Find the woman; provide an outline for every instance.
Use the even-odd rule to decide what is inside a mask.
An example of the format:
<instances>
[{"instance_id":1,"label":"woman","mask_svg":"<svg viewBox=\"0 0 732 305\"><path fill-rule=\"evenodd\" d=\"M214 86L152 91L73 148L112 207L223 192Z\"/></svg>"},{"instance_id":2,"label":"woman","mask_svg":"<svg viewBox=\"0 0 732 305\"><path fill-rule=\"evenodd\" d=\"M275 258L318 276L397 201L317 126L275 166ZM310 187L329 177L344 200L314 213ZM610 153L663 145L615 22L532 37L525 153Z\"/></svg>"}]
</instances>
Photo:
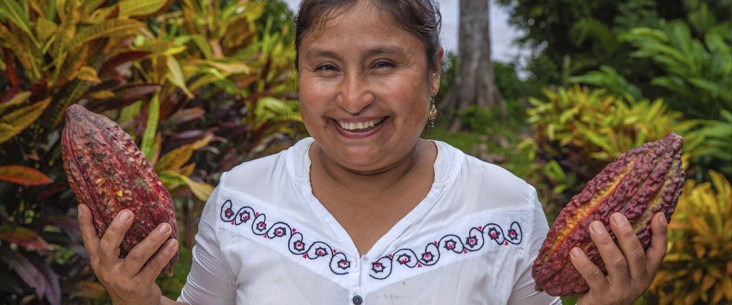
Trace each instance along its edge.
<instances>
[{"instance_id":1,"label":"woman","mask_svg":"<svg viewBox=\"0 0 732 305\"><path fill-rule=\"evenodd\" d=\"M440 64L444 54L439 42L440 17L435 4L425 0L304 0L298 15L296 37L302 118L311 136L284 152L242 164L222 176L220 183L204 209L193 253L193 266L178 302L188 304L558 304L560 299L535 291L530 269L549 228L534 189L506 171L468 156L442 142L424 140L419 137L429 117L435 118L433 97L439 88ZM79 221L94 270L117 304L177 304L162 296L154 280L178 248L175 240L166 241L171 226L164 224L121 260L116 249L134 216L128 211L121 213L101 239L96 236L87 206L79 208ZM590 231L609 269L607 277L579 251L573 252L572 262L589 282L590 291L579 299L580 304L628 304L646 290L665 253L666 229L662 213L654 218L652 247L645 253L627 221L620 214L613 216L613 231L619 238L619 249L601 224Z\"/></svg>"}]
</instances>

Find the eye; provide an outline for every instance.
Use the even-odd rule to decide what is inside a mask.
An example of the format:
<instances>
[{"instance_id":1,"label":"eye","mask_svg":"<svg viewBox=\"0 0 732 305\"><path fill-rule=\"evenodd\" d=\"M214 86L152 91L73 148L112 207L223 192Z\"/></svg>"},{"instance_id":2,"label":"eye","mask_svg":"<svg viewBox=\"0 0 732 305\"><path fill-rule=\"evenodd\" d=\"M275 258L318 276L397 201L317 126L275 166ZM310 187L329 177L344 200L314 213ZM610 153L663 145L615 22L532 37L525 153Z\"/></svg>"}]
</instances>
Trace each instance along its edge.
<instances>
[{"instance_id":1,"label":"eye","mask_svg":"<svg viewBox=\"0 0 732 305\"><path fill-rule=\"evenodd\" d=\"M373 66L374 69L380 69L394 67L395 65L395 64L389 61L383 60L379 60L381 61L377 61Z\"/></svg>"},{"instance_id":2,"label":"eye","mask_svg":"<svg viewBox=\"0 0 732 305\"><path fill-rule=\"evenodd\" d=\"M331 64L320 64L322 65L318 65L315 69L315 71L330 72L338 71L335 65Z\"/></svg>"}]
</instances>

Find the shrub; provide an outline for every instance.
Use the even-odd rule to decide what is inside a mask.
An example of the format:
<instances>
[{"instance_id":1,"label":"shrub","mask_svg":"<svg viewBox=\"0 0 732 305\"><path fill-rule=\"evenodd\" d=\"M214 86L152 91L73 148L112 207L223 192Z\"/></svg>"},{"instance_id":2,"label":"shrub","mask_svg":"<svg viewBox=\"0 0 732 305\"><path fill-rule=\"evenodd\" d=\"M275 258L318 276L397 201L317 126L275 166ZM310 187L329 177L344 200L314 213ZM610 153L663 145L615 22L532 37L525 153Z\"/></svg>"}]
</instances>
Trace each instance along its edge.
<instances>
[{"instance_id":1,"label":"shrub","mask_svg":"<svg viewBox=\"0 0 732 305\"><path fill-rule=\"evenodd\" d=\"M117 121L137 142L173 196L178 212L183 248L192 246L198 210L210 192L220 172L247 158L279 149L299 133L297 104L287 102L295 97L290 70L294 52L287 24L275 27L266 14L282 14L266 10L280 7L265 2L245 1L214 2L154 0L96 1L1 1L0 10L0 160L0 267L10 270L0 274L0 298L7 304L69 304L86 303L105 295L90 269L75 218L76 202L68 186L60 161L59 138L64 110L71 104L80 103ZM160 284L167 291L178 291L183 280L172 278ZM182 259L179 264L191 263Z\"/></svg>"},{"instance_id":2,"label":"shrub","mask_svg":"<svg viewBox=\"0 0 732 305\"><path fill-rule=\"evenodd\" d=\"M681 195L674 215L669 225L669 249L662 266L649 290L658 300L660 304L688 305L699 304L732 304L732 222L732 187L722 174L710 171L711 182L697 183L688 179Z\"/></svg>"},{"instance_id":3,"label":"shrub","mask_svg":"<svg viewBox=\"0 0 732 305\"><path fill-rule=\"evenodd\" d=\"M560 88L555 91L545 90L543 99L533 98L529 100L531 107L528 111L528 120L533 130L533 136L523 141L520 147L530 153L530 159L535 160L536 167L530 179L535 180L542 194L546 196L547 212L551 214L558 212L571 197L580 191L584 183L600 171L606 164L615 159L618 155L646 142L658 140L673 131L685 137L685 162L695 155L702 139L700 135L692 130L698 123L682 120L681 113L670 111L662 100L635 100L631 98L619 98L601 89L591 89L575 86L566 89Z\"/></svg>"}]
</instances>

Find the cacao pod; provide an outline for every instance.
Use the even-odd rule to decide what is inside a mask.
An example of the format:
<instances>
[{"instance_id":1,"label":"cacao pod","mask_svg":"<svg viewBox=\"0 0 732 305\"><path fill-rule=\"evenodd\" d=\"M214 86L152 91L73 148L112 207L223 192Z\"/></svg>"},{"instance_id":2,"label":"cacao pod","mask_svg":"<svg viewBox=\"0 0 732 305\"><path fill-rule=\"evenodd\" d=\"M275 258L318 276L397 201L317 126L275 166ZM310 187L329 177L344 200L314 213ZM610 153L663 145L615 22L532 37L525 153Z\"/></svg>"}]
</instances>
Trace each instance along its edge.
<instances>
[{"instance_id":1,"label":"cacao pod","mask_svg":"<svg viewBox=\"0 0 732 305\"><path fill-rule=\"evenodd\" d=\"M610 229L608 217L615 212L619 212L626 216L633 227L645 250L650 246L652 232L650 226L652 216L659 212L664 212L666 219L670 220L682 189L685 176L681 159L683 138L677 134L671 133L662 140L646 143L623 154L603 168L600 173L590 179L582 191L571 198L570 202L561 210L555 222L550 229L532 268L532 273L538 289L555 296L574 296L587 292L589 287L584 279L571 263L569 257L570 250L574 247L582 249L593 262L607 275L606 269L597 248L592 241L588 230L590 223L597 220L602 222L614 240L616 238Z\"/></svg>"},{"instance_id":2,"label":"cacao pod","mask_svg":"<svg viewBox=\"0 0 732 305\"><path fill-rule=\"evenodd\" d=\"M170 194L164 187L153 168L131 138L113 121L102 115L93 113L79 105L72 105L65 111L65 126L62 132L62 156L64 168L70 185L80 204L85 204L90 208L97 233L101 237L116 215L123 209L130 209L135 215L134 222L126 234L120 246L120 257L124 257L155 228L163 222L168 222L173 230L169 239L177 239L178 231L173 202ZM175 254L165 267L163 273L170 276L179 254Z\"/></svg>"}]
</instances>

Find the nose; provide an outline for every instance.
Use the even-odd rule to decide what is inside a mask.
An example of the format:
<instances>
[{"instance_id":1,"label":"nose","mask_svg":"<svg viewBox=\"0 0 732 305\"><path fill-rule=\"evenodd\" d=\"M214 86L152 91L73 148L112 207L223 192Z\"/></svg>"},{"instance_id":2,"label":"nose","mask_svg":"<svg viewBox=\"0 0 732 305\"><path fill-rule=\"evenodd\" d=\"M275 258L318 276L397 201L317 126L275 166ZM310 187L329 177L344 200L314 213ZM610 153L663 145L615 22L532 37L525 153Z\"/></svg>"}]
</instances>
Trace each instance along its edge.
<instances>
[{"instance_id":1,"label":"nose","mask_svg":"<svg viewBox=\"0 0 732 305\"><path fill-rule=\"evenodd\" d=\"M358 114L362 112L372 104L375 99L367 78L362 73L347 73L341 82L339 92L336 99L339 106L351 114Z\"/></svg>"}]
</instances>

